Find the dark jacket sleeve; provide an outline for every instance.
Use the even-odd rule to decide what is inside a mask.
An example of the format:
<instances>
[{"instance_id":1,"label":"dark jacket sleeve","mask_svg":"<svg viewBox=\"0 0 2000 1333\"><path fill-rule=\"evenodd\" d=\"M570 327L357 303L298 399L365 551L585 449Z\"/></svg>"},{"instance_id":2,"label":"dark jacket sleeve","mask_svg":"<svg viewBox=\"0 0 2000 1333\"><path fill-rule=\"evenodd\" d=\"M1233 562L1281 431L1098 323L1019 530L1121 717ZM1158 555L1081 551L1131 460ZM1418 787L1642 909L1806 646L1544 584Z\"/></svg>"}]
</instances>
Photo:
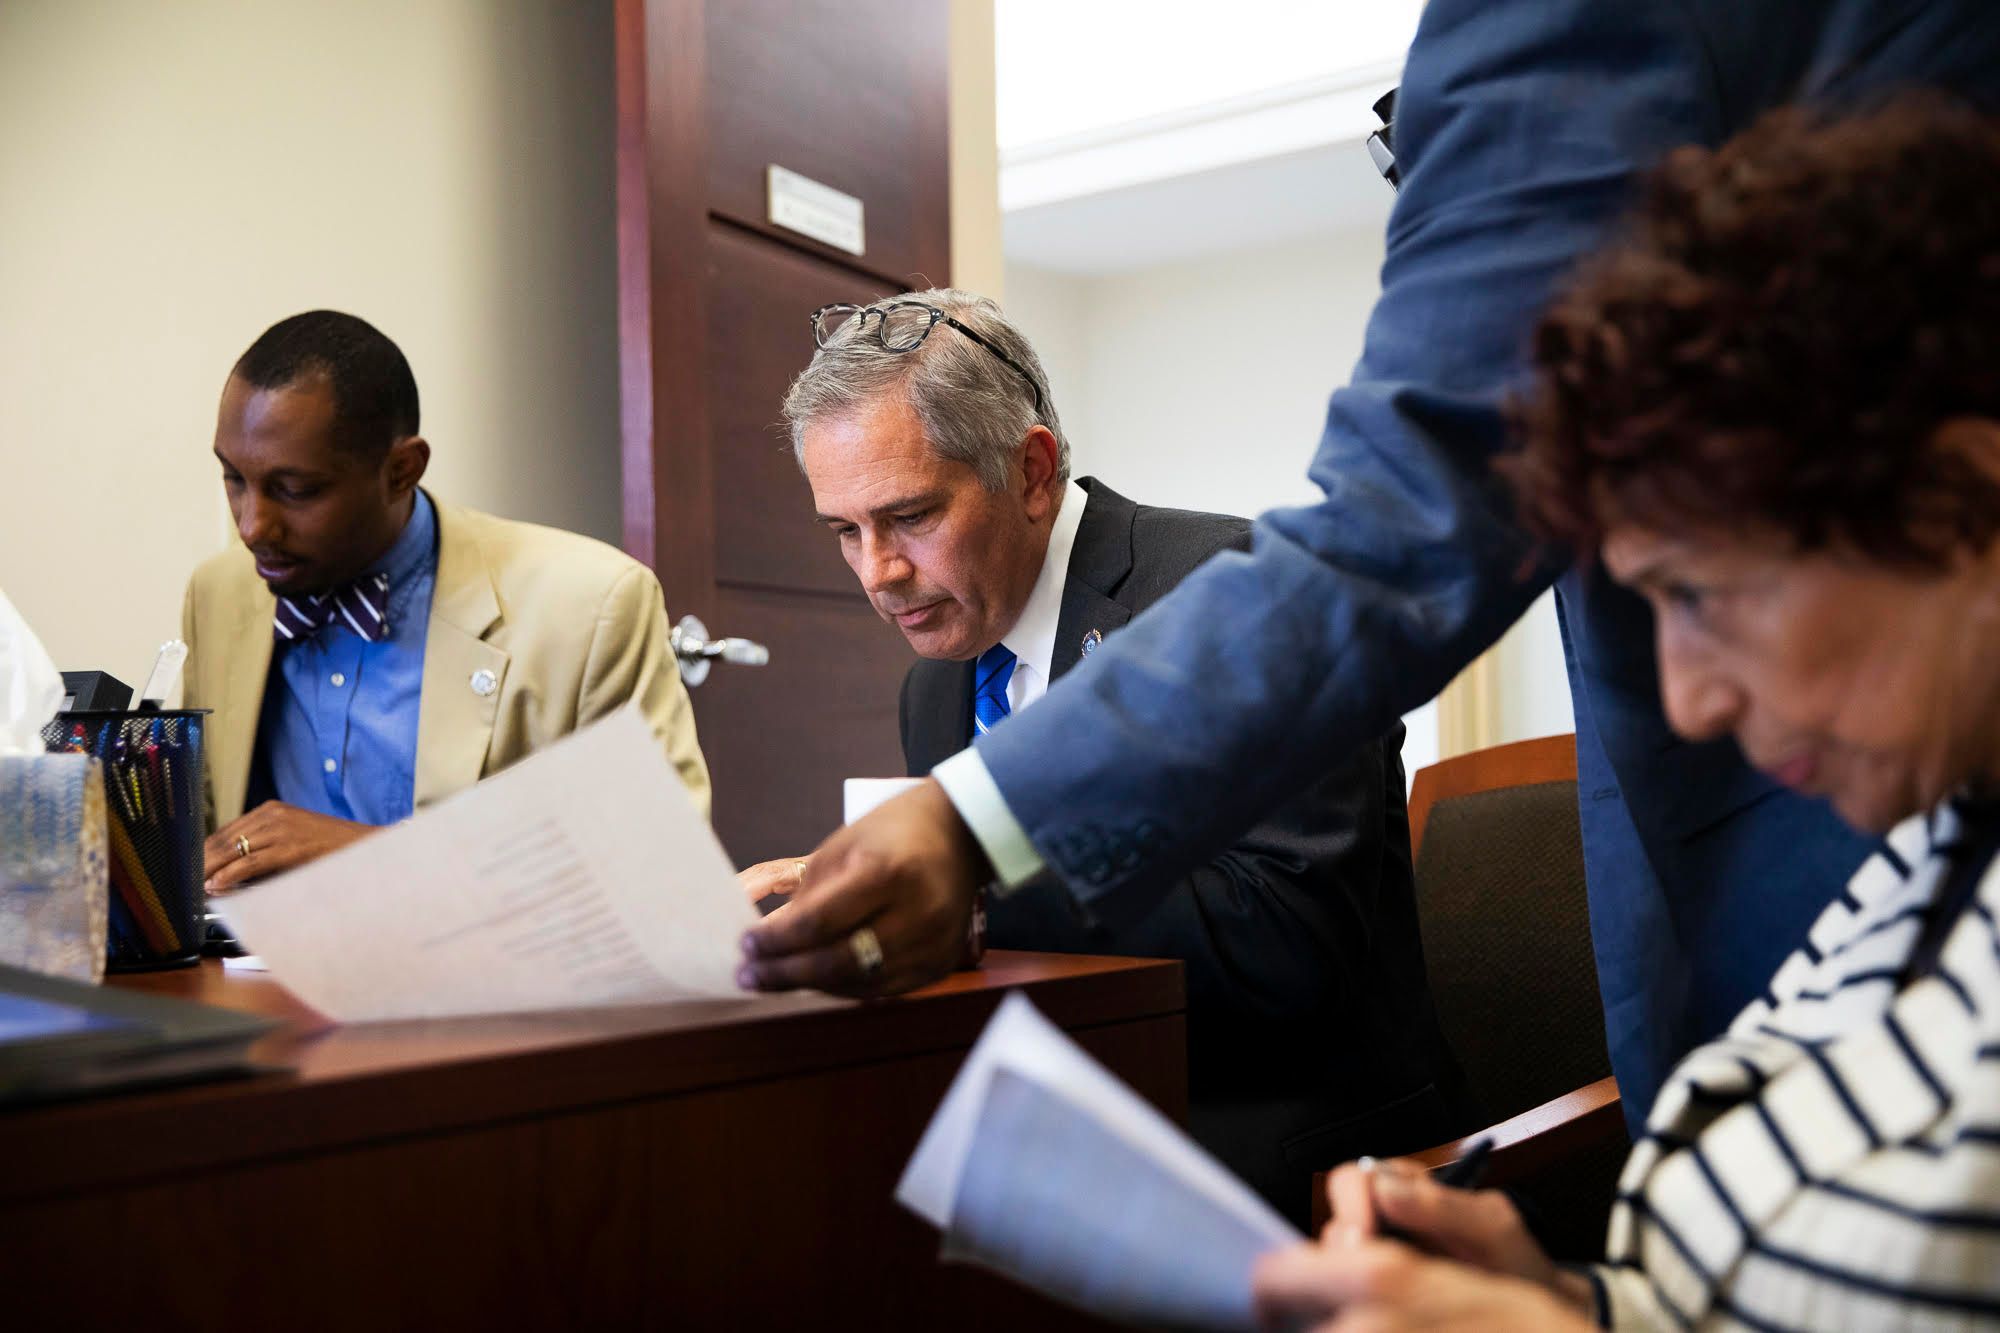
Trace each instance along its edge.
<instances>
[{"instance_id":1,"label":"dark jacket sleeve","mask_svg":"<svg viewBox=\"0 0 2000 1333\"><path fill-rule=\"evenodd\" d=\"M1426 1082L1434 1065L1433 1029L1416 920L1400 749L1404 728L1393 722L1386 735L1318 759L1316 777L1211 859L1187 871L1141 912L1118 921L1096 919L1080 909L1058 881L1046 876L989 905L989 937L996 946L1184 959L1196 1082L1244 1093L1311 1086L1336 1071L1399 1090ZM1133 567L1117 598L1141 613L1208 559L1250 543L1250 526L1237 518L1141 508L1132 532ZM1031 707L1007 725L1018 725L1037 710Z\"/></svg>"}]
</instances>

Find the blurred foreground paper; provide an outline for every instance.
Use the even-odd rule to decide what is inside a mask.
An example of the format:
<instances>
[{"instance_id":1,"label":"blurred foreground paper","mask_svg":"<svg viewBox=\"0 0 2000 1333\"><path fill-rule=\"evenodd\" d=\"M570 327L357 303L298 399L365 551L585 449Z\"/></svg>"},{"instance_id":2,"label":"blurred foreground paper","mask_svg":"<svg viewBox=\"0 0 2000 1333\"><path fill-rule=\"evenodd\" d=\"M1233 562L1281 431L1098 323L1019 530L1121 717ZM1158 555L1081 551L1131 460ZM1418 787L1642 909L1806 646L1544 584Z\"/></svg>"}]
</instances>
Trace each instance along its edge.
<instances>
[{"instance_id":1,"label":"blurred foreground paper","mask_svg":"<svg viewBox=\"0 0 2000 1333\"><path fill-rule=\"evenodd\" d=\"M1082 1051L1017 992L1007 997L973 1049L928 1127L898 1186L897 1199L943 1231L943 1257L989 1267L1067 1303L1113 1318L1152 1325L1214 1329L1254 1329L1249 1278L1259 1255L1298 1241L1299 1233L1173 1124Z\"/></svg>"},{"instance_id":2,"label":"blurred foreground paper","mask_svg":"<svg viewBox=\"0 0 2000 1333\"><path fill-rule=\"evenodd\" d=\"M741 933L757 919L724 854L643 720L628 710L577 733L401 824L264 884L215 901L215 909L279 982L315 1009L342 1021L422 1018L711 997L745 998L733 980Z\"/></svg>"}]
</instances>

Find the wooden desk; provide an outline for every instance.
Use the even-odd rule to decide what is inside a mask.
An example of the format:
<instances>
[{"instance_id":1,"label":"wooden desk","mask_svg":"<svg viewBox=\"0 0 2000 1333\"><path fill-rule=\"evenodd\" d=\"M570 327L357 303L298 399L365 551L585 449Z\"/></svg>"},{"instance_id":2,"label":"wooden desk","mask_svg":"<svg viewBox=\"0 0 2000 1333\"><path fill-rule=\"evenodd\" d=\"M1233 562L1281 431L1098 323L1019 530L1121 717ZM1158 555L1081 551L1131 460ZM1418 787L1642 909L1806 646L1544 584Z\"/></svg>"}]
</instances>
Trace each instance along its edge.
<instances>
[{"instance_id":1,"label":"wooden desk","mask_svg":"<svg viewBox=\"0 0 2000 1333\"><path fill-rule=\"evenodd\" d=\"M286 1022L254 1052L293 1071L0 1115L0 1321L12 1328L75 1327L354 1329L785 1328L1042 1328L1086 1325L997 1277L937 1262L936 1234L893 1202L892 1187L947 1084L1006 988L1017 987L1099 1059L1179 1120L1186 1112L1184 994L1179 963L994 951L984 967L900 1000L853 1006L820 997L343 1028L325 1023L264 976L225 973L217 963L115 983L271 1015Z\"/></svg>"}]
</instances>

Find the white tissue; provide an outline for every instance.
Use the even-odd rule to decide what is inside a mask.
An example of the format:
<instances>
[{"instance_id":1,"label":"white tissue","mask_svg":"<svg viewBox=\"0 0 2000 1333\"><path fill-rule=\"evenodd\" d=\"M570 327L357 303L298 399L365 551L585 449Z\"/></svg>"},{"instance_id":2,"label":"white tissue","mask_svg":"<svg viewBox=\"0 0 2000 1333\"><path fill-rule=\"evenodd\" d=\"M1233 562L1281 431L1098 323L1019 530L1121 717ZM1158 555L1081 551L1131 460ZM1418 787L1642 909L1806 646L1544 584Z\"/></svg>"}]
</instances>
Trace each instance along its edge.
<instances>
[{"instance_id":1,"label":"white tissue","mask_svg":"<svg viewBox=\"0 0 2000 1333\"><path fill-rule=\"evenodd\" d=\"M46 750L40 732L60 708L65 692L61 677L45 649L5 594L0 590L0 755L41 754Z\"/></svg>"}]
</instances>

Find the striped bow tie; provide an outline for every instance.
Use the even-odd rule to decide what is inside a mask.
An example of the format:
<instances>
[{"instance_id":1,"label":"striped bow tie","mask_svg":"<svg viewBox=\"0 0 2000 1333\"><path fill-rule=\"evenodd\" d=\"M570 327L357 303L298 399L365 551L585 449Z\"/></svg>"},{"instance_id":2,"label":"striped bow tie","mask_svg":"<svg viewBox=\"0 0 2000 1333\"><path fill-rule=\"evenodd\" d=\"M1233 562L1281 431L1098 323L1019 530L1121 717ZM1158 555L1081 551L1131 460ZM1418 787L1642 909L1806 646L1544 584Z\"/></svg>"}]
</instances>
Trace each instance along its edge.
<instances>
[{"instance_id":1,"label":"striped bow tie","mask_svg":"<svg viewBox=\"0 0 2000 1333\"><path fill-rule=\"evenodd\" d=\"M311 637L323 628L337 621L345 625L366 642L376 642L386 638L389 630L385 617L389 580L385 574L374 574L327 593L293 598L277 597L274 620L275 635L281 642L291 642Z\"/></svg>"}]
</instances>

